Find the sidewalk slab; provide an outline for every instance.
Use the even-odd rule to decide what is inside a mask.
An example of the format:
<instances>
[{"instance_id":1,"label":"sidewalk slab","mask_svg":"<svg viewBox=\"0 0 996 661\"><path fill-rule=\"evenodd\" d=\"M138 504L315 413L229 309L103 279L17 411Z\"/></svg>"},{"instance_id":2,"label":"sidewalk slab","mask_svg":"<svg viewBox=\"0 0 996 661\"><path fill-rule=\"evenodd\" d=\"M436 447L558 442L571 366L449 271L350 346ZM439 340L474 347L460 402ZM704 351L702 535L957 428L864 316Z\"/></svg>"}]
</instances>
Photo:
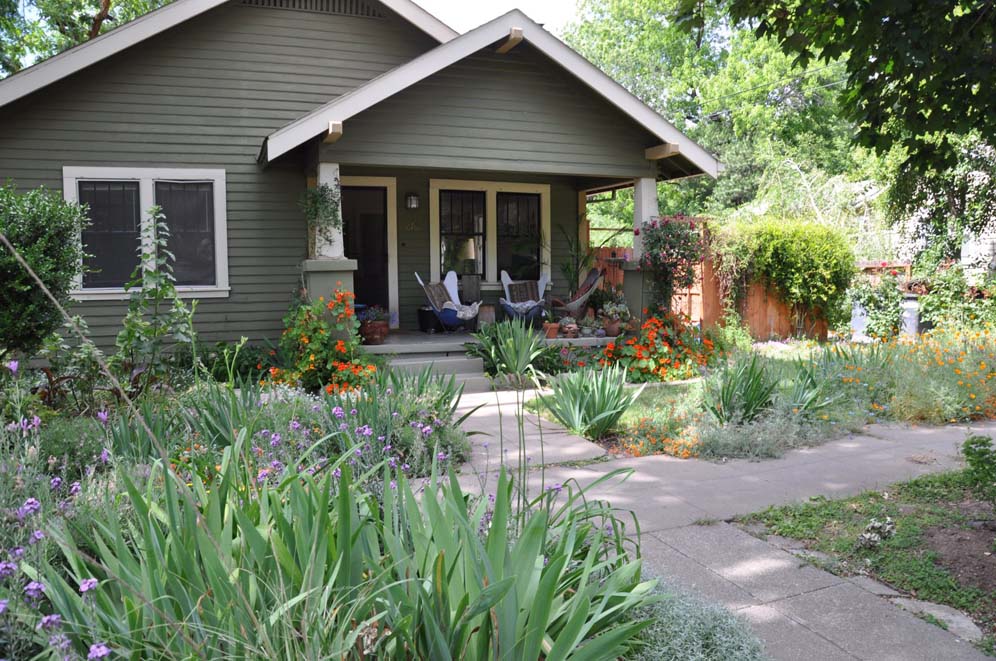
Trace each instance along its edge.
<instances>
[{"instance_id":1,"label":"sidewalk slab","mask_svg":"<svg viewBox=\"0 0 996 661\"><path fill-rule=\"evenodd\" d=\"M771 606L759 605L746 608L738 611L751 625L756 634L763 640L766 654L775 661L798 661L802 660L823 661L856 661L858 657L853 656L835 644L787 617Z\"/></svg>"},{"instance_id":2,"label":"sidewalk slab","mask_svg":"<svg viewBox=\"0 0 996 661\"><path fill-rule=\"evenodd\" d=\"M775 609L859 658L887 661L909 661L915 659L943 659L947 661L982 661L988 658L970 644L962 641L943 629L913 616L887 601L849 583L843 583L820 590L791 597L773 604Z\"/></svg>"},{"instance_id":3,"label":"sidewalk slab","mask_svg":"<svg viewBox=\"0 0 996 661\"><path fill-rule=\"evenodd\" d=\"M841 583L842 579L811 566L798 558L748 534L729 524L719 523L705 526L688 526L657 535L667 545L696 560L730 582L746 591L762 603L766 603L809 592Z\"/></svg>"}]
</instances>

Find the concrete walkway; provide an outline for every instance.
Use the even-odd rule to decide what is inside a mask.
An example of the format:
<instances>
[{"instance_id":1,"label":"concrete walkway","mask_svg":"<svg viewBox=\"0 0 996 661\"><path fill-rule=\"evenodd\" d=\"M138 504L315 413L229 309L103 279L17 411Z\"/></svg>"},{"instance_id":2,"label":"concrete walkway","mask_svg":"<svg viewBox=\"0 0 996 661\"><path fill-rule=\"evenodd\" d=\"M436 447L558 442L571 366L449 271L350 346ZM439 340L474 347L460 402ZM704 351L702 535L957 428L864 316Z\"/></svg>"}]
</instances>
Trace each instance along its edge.
<instances>
[{"instance_id":1,"label":"concrete walkway","mask_svg":"<svg viewBox=\"0 0 996 661\"><path fill-rule=\"evenodd\" d=\"M957 450L969 432L968 427L918 428L870 424L860 433L813 448L793 451L779 459L760 462L736 461L717 463L660 456L612 459L600 447L528 414L523 421L530 493L572 480L584 486L619 468L632 471L628 478L597 486L590 493L636 515L647 569L742 614L763 641L772 659L797 660L875 659L884 660L987 659L974 646L892 604L886 597L887 587L862 579L844 579L815 567L777 545L758 538L725 521L775 505L805 501L814 496L843 497L921 475L961 466ZM475 451L460 480L467 488L488 490L500 462L499 436L504 436L507 464L518 465L518 438L513 393L470 395L463 406L486 404L469 418L465 428L481 433L471 438ZM539 470L541 428L545 453L545 485ZM971 431L996 434L996 423L974 426Z\"/></svg>"}]
</instances>

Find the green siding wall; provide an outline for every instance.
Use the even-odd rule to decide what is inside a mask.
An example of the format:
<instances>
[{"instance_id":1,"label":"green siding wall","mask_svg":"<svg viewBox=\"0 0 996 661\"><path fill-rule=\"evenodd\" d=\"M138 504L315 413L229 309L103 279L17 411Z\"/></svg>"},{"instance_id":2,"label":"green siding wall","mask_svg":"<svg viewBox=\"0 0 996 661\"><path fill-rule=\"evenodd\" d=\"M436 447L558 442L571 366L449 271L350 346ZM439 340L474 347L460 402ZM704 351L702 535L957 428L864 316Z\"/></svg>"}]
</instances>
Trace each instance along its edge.
<instances>
[{"instance_id":1,"label":"green siding wall","mask_svg":"<svg viewBox=\"0 0 996 661\"><path fill-rule=\"evenodd\" d=\"M195 318L203 340L277 338L284 314L299 281L298 265L306 253L305 223L296 203L305 183L303 166L293 160L262 170L255 161L264 136L343 93L433 47L435 42L397 17L383 20L247 7L232 3L218 8L91 67L0 110L0 180L13 179L20 188L43 186L61 190L63 165L161 167L222 167L227 172L227 213L231 297L201 300ZM116 302L80 302L72 310L87 317L95 340L105 346L113 342L126 306Z\"/></svg>"},{"instance_id":2,"label":"green siding wall","mask_svg":"<svg viewBox=\"0 0 996 661\"><path fill-rule=\"evenodd\" d=\"M568 253L566 241L561 228L576 236L578 231L578 201L577 182L570 178L558 176L526 175L508 172L474 172L450 170L426 170L371 168L352 166L341 169L344 176L379 176L396 178L398 198L397 220L398 224L399 310L401 328L406 329L417 329L417 309L426 304L424 294L413 275L418 272L426 282L430 278L429 211L429 179L456 179L551 184L551 251L553 290L559 297L566 294L567 284L560 272L560 264L564 262ZM417 193L422 201L418 210L405 209L404 196L411 191ZM497 291L484 291L483 298L486 303L496 303L501 292Z\"/></svg>"},{"instance_id":3,"label":"green siding wall","mask_svg":"<svg viewBox=\"0 0 996 661\"><path fill-rule=\"evenodd\" d=\"M644 149L661 142L537 50L525 43L504 56L487 49L449 67L344 122L344 135L337 143L322 146L322 159L343 164L394 165L413 167L458 168L495 171L539 172L596 177L655 177L654 166L644 158Z\"/></svg>"}]
</instances>

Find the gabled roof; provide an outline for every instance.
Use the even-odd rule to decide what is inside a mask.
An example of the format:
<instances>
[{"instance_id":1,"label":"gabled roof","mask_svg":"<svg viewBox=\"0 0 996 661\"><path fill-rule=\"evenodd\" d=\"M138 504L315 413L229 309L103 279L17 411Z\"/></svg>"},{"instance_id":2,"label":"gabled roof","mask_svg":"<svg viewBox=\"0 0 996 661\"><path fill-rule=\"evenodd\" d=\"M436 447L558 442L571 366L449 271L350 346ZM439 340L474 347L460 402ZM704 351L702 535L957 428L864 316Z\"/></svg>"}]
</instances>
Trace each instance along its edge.
<instances>
[{"instance_id":1,"label":"gabled roof","mask_svg":"<svg viewBox=\"0 0 996 661\"><path fill-rule=\"evenodd\" d=\"M261 152L261 160L269 162L328 130L331 122L342 122L451 65L510 35L513 29L521 30L521 37L664 142L678 145L680 153L703 172L715 177L722 168L717 159L682 133L660 115L591 63L518 10L512 11L449 41L341 96L267 136Z\"/></svg>"},{"instance_id":2,"label":"gabled roof","mask_svg":"<svg viewBox=\"0 0 996 661\"><path fill-rule=\"evenodd\" d=\"M100 36L38 63L0 81L0 107L33 92L203 13L231 0L174 0L174 2L133 20ZM454 38L459 34L410 0L376 0L442 44Z\"/></svg>"}]
</instances>

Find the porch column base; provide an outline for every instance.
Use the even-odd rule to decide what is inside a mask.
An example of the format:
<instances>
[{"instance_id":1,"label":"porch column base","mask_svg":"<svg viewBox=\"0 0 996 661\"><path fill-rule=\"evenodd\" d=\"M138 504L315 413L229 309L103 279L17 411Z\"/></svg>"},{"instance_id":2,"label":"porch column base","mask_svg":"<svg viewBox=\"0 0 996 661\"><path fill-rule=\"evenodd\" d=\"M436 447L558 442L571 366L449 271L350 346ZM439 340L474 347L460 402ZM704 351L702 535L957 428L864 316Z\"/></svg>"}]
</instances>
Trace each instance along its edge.
<instances>
[{"instance_id":1,"label":"porch column base","mask_svg":"<svg viewBox=\"0 0 996 661\"><path fill-rule=\"evenodd\" d=\"M304 275L304 284L310 296L316 299L320 296L328 298L336 288L355 292L354 283L354 273L357 268L357 260L342 257L331 258L308 259L302 262L301 268Z\"/></svg>"},{"instance_id":2,"label":"porch column base","mask_svg":"<svg viewBox=\"0 0 996 661\"><path fill-rule=\"evenodd\" d=\"M643 310L649 306L652 300L646 280L644 271L638 268L638 264L634 262L626 262L623 266L624 273L623 290L627 305L633 318L642 322L644 318Z\"/></svg>"}]
</instances>

